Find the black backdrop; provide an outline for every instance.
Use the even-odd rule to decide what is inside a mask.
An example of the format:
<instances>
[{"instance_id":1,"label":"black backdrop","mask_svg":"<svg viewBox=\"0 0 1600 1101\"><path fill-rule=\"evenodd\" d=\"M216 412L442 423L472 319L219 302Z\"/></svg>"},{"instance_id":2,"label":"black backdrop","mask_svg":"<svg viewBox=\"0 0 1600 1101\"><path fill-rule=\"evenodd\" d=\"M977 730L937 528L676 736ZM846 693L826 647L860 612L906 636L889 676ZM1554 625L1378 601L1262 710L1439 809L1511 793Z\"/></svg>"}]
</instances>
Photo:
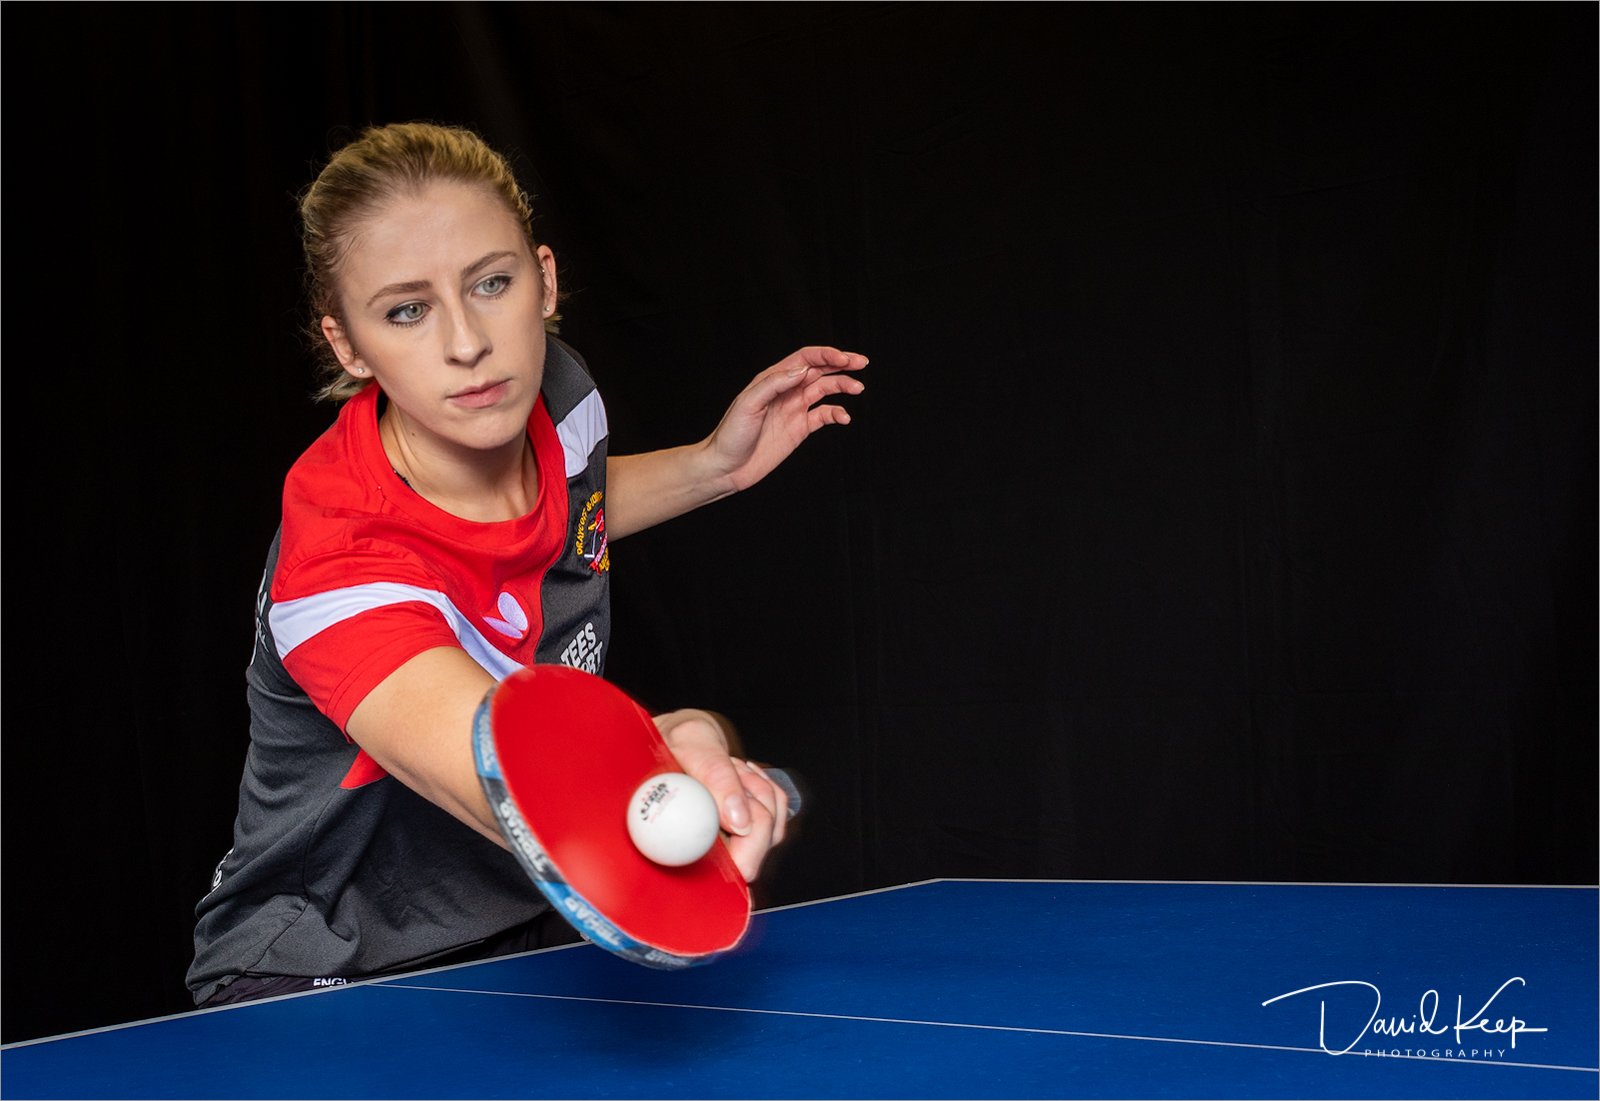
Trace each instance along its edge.
<instances>
[{"instance_id":1,"label":"black backdrop","mask_svg":"<svg viewBox=\"0 0 1600 1101\"><path fill-rule=\"evenodd\" d=\"M253 597L284 471L332 415L310 402L291 197L331 148L368 122L423 118L473 125L516 158L571 292L564 334L587 355L608 396L615 453L700 437L748 376L800 343L833 342L873 357L853 426L819 436L761 488L616 546L614 679L655 707L711 706L736 721L753 753L792 764L811 784L814 811L761 889L772 904L935 876L1594 883L1596 875L1596 8L1592 5L861 5L7 5L4 15L6 477L3 1029L7 1041L182 1010L192 910L227 842L247 728L242 689Z\"/></svg>"}]
</instances>

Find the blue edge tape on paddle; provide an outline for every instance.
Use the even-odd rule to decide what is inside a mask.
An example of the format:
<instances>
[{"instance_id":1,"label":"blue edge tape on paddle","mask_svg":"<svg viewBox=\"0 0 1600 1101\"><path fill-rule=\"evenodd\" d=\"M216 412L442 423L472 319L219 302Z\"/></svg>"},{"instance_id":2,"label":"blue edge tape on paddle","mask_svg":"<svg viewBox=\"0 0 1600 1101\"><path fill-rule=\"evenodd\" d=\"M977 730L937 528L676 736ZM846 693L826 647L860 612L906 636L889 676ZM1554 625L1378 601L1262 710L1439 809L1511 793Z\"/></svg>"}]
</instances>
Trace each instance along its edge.
<instances>
[{"instance_id":1,"label":"blue edge tape on paddle","mask_svg":"<svg viewBox=\"0 0 1600 1101\"><path fill-rule=\"evenodd\" d=\"M473 742L476 767L489 804L519 863L550 903L589 940L633 962L658 969L681 969L710 962L720 956L721 952L686 958L643 944L624 933L603 916L566 882L563 876L528 827L505 784L496 752L491 721L492 690L478 707L473 724Z\"/></svg>"}]
</instances>

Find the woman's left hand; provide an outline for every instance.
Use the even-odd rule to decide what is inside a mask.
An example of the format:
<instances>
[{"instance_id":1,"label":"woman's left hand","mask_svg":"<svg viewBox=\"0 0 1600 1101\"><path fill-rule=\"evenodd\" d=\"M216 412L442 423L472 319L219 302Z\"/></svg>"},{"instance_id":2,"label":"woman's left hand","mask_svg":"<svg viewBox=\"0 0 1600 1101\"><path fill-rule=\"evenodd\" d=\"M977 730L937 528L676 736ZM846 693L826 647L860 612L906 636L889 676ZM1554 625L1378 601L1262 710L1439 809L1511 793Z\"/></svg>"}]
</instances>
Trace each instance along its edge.
<instances>
[{"instance_id":1,"label":"woman's left hand","mask_svg":"<svg viewBox=\"0 0 1600 1101\"><path fill-rule=\"evenodd\" d=\"M851 374L867 366L867 357L823 345L800 348L760 374L740 393L705 444L718 475L725 480L730 492L742 491L761 480L798 448L811 433L828 424L848 425L850 414L838 405L818 403L838 394L860 395L865 385Z\"/></svg>"},{"instance_id":2,"label":"woman's left hand","mask_svg":"<svg viewBox=\"0 0 1600 1101\"><path fill-rule=\"evenodd\" d=\"M757 766L731 756L725 732L713 716L701 710L686 709L653 716L657 727L685 773L695 778L711 792L719 811L721 829L726 833L728 850L745 881L753 883L769 850L782 841L787 817L787 797L783 790L769 781Z\"/></svg>"}]
</instances>

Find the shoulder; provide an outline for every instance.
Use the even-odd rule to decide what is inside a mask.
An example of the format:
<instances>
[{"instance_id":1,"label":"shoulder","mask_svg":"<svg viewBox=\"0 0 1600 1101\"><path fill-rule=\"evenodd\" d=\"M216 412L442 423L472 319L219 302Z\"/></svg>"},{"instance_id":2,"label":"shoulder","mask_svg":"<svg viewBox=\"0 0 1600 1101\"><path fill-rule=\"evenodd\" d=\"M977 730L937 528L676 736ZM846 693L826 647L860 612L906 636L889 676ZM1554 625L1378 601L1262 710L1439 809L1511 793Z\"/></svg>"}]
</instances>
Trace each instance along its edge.
<instances>
[{"instance_id":1,"label":"shoulder","mask_svg":"<svg viewBox=\"0 0 1600 1101\"><path fill-rule=\"evenodd\" d=\"M376 475L387 468L377 430L377 388L370 387L346 401L340 408L335 420L296 460L285 479L284 505L286 513L300 509L309 501L325 502L331 507L348 507L368 503L379 480Z\"/></svg>"},{"instance_id":2,"label":"shoulder","mask_svg":"<svg viewBox=\"0 0 1600 1101\"><path fill-rule=\"evenodd\" d=\"M430 580L416 522L395 504L402 484L388 465L376 429L376 391L371 389L346 401L333 425L299 457L285 479L279 552L272 585L273 600L292 598L295 589L316 591L377 581L419 584Z\"/></svg>"},{"instance_id":3,"label":"shoulder","mask_svg":"<svg viewBox=\"0 0 1600 1101\"><path fill-rule=\"evenodd\" d=\"M550 418L558 424L574 409L588 399L598 401L598 390L586 361L571 345L552 335L546 337L546 353L541 390Z\"/></svg>"},{"instance_id":4,"label":"shoulder","mask_svg":"<svg viewBox=\"0 0 1600 1101\"><path fill-rule=\"evenodd\" d=\"M585 362L571 346L551 335L547 340L546 360L541 391L545 407L563 451L566 475L571 478L590 468L597 456L601 461L601 477L609 430L608 419L602 398Z\"/></svg>"}]
</instances>

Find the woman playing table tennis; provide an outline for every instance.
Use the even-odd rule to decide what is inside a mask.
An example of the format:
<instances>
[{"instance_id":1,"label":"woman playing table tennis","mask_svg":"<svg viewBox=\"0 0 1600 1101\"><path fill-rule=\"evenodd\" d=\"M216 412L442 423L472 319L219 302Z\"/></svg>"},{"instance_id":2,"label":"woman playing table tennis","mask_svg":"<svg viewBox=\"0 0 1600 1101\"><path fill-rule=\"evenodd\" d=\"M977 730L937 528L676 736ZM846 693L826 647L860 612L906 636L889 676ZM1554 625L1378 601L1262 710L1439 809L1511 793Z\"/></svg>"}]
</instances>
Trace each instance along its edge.
<instances>
[{"instance_id":1,"label":"woman playing table tennis","mask_svg":"<svg viewBox=\"0 0 1600 1101\"><path fill-rule=\"evenodd\" d=\"M755 376L705 441L651 454L608 456L605 410L581 357L553 335L559 288L556 257L533 237L529 204L504 160L471 132L421 123L374 128L337 152L302 197L300 209L314 328L326 355L325 397L342 403L335 422L296 462L285 481L282 521L258 595L256 647L247 676L252 723L233 844L197 909L196 955L187 980L197 1004L220 1004L427 965L486 957L572 939L510 854L475 772L469 736L475 709L497 680L524 666L561 663L598 673L609 645L609 543L753 485L820 427L849 421L829 396L860 393L864 357L825 347L803 348ZM679 711L655 719L679 764L714 794L737 869L751 880L784 831L785 795L753 766L732 756L723 730L707 712Z\"/></svg>"}]
</instances>

